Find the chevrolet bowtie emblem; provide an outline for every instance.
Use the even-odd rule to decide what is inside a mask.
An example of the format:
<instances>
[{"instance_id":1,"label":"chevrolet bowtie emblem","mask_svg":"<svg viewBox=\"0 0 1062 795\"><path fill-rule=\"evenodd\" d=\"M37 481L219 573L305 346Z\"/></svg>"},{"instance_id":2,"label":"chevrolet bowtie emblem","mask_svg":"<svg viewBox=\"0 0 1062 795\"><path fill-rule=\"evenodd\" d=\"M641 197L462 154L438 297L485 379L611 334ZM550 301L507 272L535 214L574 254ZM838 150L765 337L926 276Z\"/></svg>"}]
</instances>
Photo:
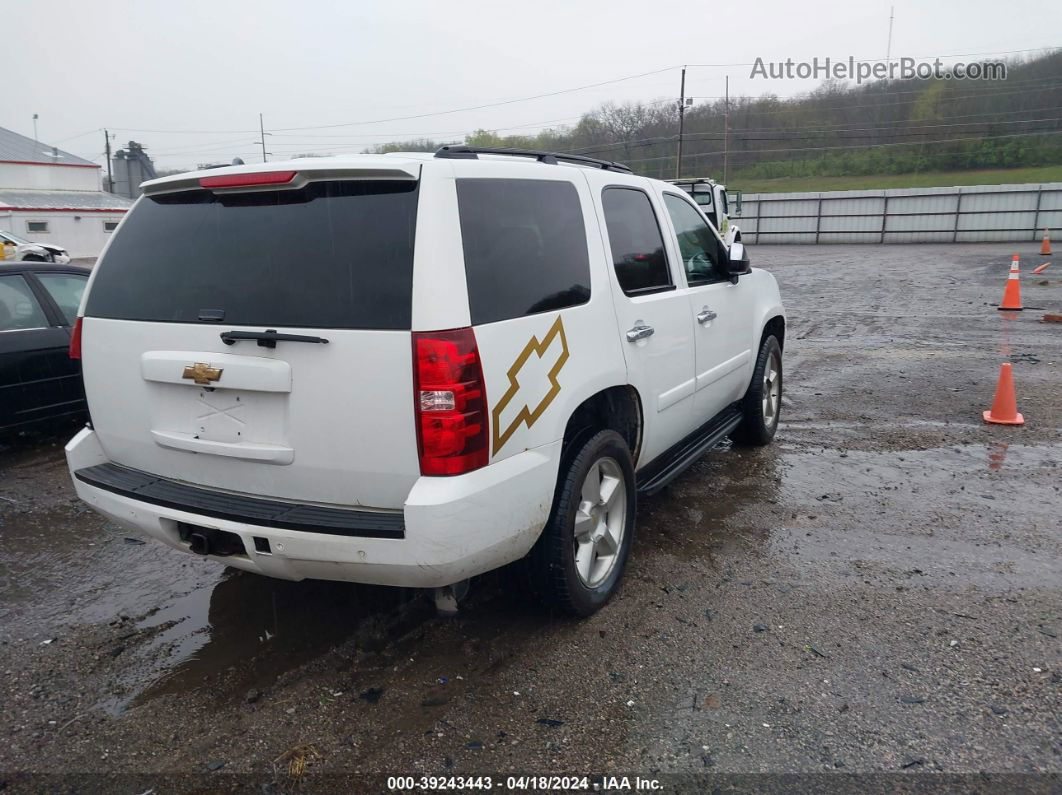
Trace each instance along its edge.
<instances>
[{"instance_id":1,"label":"chevrolet bowtie emblem","mask_svg":"<svg viewBox=\"0 0 1062 795\"><path fill-rule=\"evenodd\" d=\"M569 351L561 315L555 321L541 340L533 336L517 356L507 373L509 387L492 411L493 450L495 456L522 424L530 429L561 391L558 375L569 358ZM525 392L533 392L545 385L521 384L521 371L533 353L550 366L546 374L549 387L541 397L529 398ZM529 399L533 400L533 406L529 403ZM523 386L525 393L520 395Z\"/></svg>"},{"instance_id":2,"label":"chevrolet bowtie emblem","mask_svg":"<svg viewBox=\"0 0 1062 795\"><path fill-rule=\"evenodd\" d=\"M184 368L182 378L192 380L199 385L207 385L220 379L223 371L223 368L215 368L205 363L198 362Z\"/></svg>"}]
</instances>

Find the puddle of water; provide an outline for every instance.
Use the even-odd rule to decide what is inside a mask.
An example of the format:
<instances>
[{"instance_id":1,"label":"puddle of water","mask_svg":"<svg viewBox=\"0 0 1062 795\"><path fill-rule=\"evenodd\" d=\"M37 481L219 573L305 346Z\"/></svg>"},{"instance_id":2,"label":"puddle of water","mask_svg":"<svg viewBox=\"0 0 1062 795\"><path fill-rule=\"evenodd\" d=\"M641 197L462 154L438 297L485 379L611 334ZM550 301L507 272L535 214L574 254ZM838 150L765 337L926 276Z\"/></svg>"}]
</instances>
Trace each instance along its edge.
<instances>
[{"instance_id":1,"label":"puddle of water","mask_svg":"<svg viewBox=\"0 0 1062 795\"><path fill-rule=\"evenodd\" d=\"M940 575L963 571L964 582L994 589L1059 582L1057 549L1051 531L1057 524L1057 491L1052 488L1060 466L1056 447L1002 443L959 445L921 450L843 450L827 447L810 452L802 445L776 444L767 448L716 451L701 460L662 494L641 502L634 560L661 553L684 559L706 558L714 567L760 559L762 565L788 565L827 576L854 577L853 561L868 561L879 570L933 569ZM1020 532L999 531L1011 516L1022 516ZM834 428L831 424L805 423L804 430Z\"/></svg>"},{"instance_id":2,"label":"puddle of water","mask_svg":"<svg viewBox=\"0 0 1062 795\"><path fill-rule=\"evenodd\" d=\"M128 534L89 510L70 508L0 514L0 616L5 634L32 637L41 634L61 634L72 626L107 622L123 614L132 616L172 594L180 594L203 583L214 582L219 572L202 561L179 555L158 544L126 541Z\"/></svg>"},{"instance_id":3,"label":"puddle of water","mask_svg":"<svg viewBox=\"0 0 1062 795\"><path fill-rule=\"evenodd\" d=\"M164 695L217 687L220 699L241 699L249 688L267 689L280 675L318 657L353 637L362 649L377 649L435 612L429 603L413 590L356 585L348 583L310 580L290 582L227 569L216 585L196 589L138 622L137 630L163 629L131 655L131 661L123 676L126 695L102 704L112 715Z\"/></svg>"},{"instance_id":4,"label":"puddle of water","mask_svg":"<svg viewBox=\"0 0 1062 795\"><path fill-rule=\"evenodd\" d=\"M761 448L732 448L727 442L702 458L661 493L638 502L638 530L631 559L637 561L639 555L650 551L663 552L681 557L706 557L711 560L723 557L729 549L744 546L754 549L762 544L752 536L760 537L769 530L760 526L740 525L734 521L737 514L747 507L776 501L783 453L778 445Z\"/></svg>"},{"instance_id":5,"label":"puddle of water","mask_svg":"<svg viewBox=\"0 0 1062 795\"><path fill-rule=\"evenodd\" d=\"M793 507L794 527L780 528L770 536L771 555L788 556L798 542L802 564L829 562L838 571L854 577L853 563L868 564L878 572L916 571L938 585L953 575L961 575L961 583L996 590L1062 584L1057 543L1057 493L1049 484L1057 481L1057 451L1056 447L995 443L987 445L960 445L930 449L880 452L823 450L817 453L788 453L779 493L784 505ZM1010 531L1011 518L1021 516L1021 524Z\"/></svg>"}]
</instances>

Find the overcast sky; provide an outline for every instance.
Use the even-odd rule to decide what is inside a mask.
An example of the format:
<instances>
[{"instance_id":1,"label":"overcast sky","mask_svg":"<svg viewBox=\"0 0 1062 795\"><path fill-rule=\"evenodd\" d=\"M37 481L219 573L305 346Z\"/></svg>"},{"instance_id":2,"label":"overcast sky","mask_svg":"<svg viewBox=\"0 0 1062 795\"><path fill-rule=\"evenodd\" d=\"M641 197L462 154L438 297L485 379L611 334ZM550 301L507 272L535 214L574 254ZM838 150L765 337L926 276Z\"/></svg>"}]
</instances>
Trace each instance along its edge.
<instances>
[{"instance_id":1,"label":"overcast sky","mask_svg":"<svg viewBox=\"0 0 1062 795\"><path fill-rule=\"evenodd\" d=\"M892 57L1004 52L1062 46L1062 4L1054 0L920 2L916 0L723 2L602 0L491 2L209 0L92 0L0 0L4 33L0 56L4 76L0 125L32 136L32 114L39 113L39 139L103 164L103 127L112 130L116 147L131 139L141 142L162 168L194 167L198 163L260 158L258 112L264 113L270 159L301 152L353 153L375 142L422 137L453 141L477 127L519 133L564 124L604 101L651 100L677 96L680 64L751 64L755 59L884 58L891 6L895 6ZM726 74L733 94L792 94L812 88L813 82L749 80L750 65L689 67L686 94L700 98L721 96ZM472 111L439 114L448 110L555 92L635 75L644 76L587 89ZM437 113L380 124L376 120Z\"/></svg>"}]
</instances>

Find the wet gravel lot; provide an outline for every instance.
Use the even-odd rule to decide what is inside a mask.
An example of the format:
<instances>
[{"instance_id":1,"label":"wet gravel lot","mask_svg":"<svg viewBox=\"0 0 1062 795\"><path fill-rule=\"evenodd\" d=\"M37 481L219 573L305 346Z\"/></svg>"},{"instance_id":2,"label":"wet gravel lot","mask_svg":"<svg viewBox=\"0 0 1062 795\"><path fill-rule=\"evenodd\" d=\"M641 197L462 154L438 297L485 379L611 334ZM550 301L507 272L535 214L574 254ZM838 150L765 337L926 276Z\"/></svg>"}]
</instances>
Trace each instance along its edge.
<instances>
[{"instance_id":1,"label":"wet gravel lot","mask_svg":"<svg viewBox=\"0 0 1062 795\"><path fill-rule=\"evenodd\" d=\"M789 313L782 426L773 446L755 450L717 448L665 491L642 502L631 564L620 595L598 615L581 622L546 615L523 599L506 570L479 579L459 618L442 619L414 592L322 582L284 583L234 571L133 538L77 504L64 467L62 446L71 428L0 442L0 789L11 791L385 791L387 775L626 774L658 779L670 791L714 787L792 791L935 787L941 791L1061 791L1062 756L1062 326L1039 323L1043 312L997 313L1013 243L945 246L765 246L752 249L753 260L777 276ZM1012 361L1024 428L983 425L1001 361ZM1031 243L1023 252L1025 306L1062 310L1062 280L1053 265L1041 278L1027 273L1040 259Z\"/></svg>"}]
</instances>

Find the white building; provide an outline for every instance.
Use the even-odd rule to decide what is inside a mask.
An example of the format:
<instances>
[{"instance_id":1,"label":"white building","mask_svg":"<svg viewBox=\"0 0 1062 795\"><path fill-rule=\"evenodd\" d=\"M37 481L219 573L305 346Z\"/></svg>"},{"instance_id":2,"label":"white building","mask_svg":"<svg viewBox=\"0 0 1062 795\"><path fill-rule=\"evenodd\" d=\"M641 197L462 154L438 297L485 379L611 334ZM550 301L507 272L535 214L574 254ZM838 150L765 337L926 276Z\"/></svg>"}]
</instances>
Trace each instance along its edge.
<instances>
[{"instance_id":1,"label":"white building","mask_svg":"<svg viewBox=\"0 0 1062 795\"><path fill-rule=\"evenodd\" d=\"M101 191L101 167L90 161L0 127L0 229L35 242L55 244L67 249L72 258L97 257L110 235L132 203L129 199Z\"/></svg>"}]
</instances>

